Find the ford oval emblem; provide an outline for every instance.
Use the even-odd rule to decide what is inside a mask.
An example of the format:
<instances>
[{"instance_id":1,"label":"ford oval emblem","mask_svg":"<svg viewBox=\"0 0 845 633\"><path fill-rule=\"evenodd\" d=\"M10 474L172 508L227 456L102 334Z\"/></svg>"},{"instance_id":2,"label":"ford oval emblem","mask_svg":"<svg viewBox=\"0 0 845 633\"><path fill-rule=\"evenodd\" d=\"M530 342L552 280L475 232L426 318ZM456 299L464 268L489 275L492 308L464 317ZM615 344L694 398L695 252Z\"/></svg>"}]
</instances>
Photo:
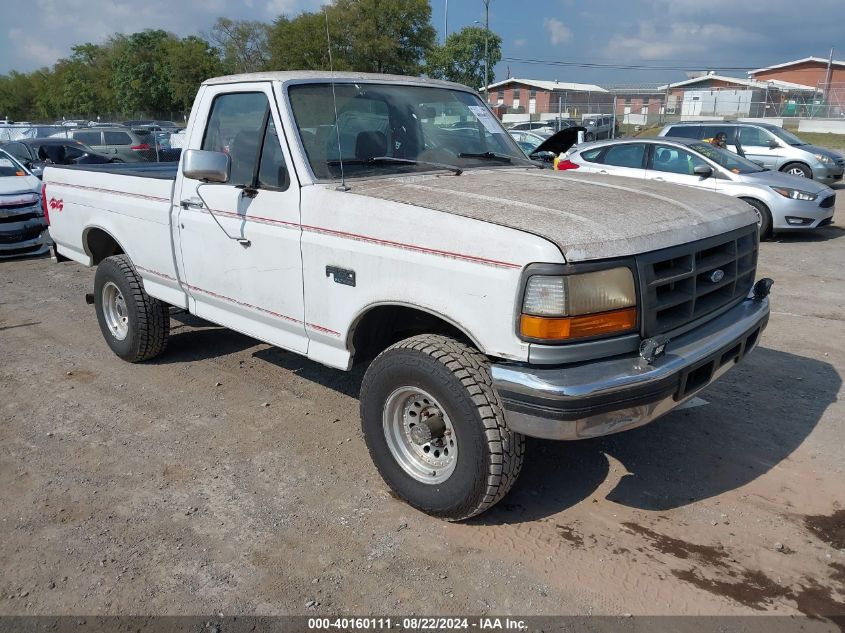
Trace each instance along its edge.
<instances>
[{"instance_id":1,"label":"ford oval emblem","mask_svg":"<svg viewBox=\"0 0 845 633\"><path fill-rule=\"evenodd\" d=\"M725 276L724 271L720 269L716 269L711 272L709 276L709 280L713 283L717 283L723 280Z\"/></svg>"}]
</instances>

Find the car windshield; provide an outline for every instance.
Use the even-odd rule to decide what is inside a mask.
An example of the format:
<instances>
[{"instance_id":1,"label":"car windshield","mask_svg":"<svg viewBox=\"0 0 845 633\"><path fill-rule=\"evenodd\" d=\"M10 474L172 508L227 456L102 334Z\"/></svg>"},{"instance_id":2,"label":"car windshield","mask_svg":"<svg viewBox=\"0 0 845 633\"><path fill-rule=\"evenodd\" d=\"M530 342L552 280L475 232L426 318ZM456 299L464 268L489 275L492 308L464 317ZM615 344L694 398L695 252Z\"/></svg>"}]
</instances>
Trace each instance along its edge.
<instances>
[{"instance_id":1,"label":"car windshield","mask_svg":"<svg viewBox=\"0 0 845 633\"><path fill-rule=\"evenodd\" d=\"M0 149L0 177L5 177L26 176L28 171L16 160L10 155Z\"/></svg>"},{"instance_id":2,"label":"car windshield","mask_svg":"<svg viewBox=\"0 0 845 633\"><path fill-rule=\"evenodd\" d=\"M764 171L759 165L728 150L713 145L709 143L696 143L687 146L692 150L702 155L734 173L740 174L753 173Z\"/></svg>"},{"instance_id":3,"label":"car windshield","mask_svg":"<svg viewBox=\"0 0 845 633\"><path fill-rule=\"evenodd\" d=\"M337 179L342 174L349 178L436 170L449 166L461 169L531 164L507 132L478 97L468 92L433 86L414 86L390 84L335 83L337 115L333 103L333 89L330 82L290 86L289 98L299 134L313 172L318 179Z\"/></svg>"},{"instance_id":4,"label":"car windshield","mask_svg":"<svg viewBox=\"0 0 845 633\"><path fill-rule=\"evenodd\" d=\"M788 131L780 127L774 126L767 126L764 128L772 133L782 140L793 146L807 145L807 143Z\"/></svg>"}]
</instances>

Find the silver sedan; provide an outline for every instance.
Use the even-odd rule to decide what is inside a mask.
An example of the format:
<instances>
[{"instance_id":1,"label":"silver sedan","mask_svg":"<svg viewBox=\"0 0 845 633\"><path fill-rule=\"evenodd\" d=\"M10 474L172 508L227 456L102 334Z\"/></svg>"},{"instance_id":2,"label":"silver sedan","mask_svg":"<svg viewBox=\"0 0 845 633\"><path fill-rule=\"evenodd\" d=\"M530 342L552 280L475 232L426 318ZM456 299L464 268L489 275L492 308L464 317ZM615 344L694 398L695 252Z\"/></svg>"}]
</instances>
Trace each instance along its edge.
<instances>
[{"instance_id":1,"label":"silver sedan","mask_svg":"<svg viewBox=\"0 0 845 633\"><path fill-rule=\"evenodd\" d=\"M761 238L769 237L773 232L800 229L812 229L831 224L834 212L835 194L832 189L815 181L765 169L755 163L729 151L698 140L662 137L630 139L592 143L571 148L560 165L562 169L575 169L588 173L597 173L660 181L706 189L740 198L752 206L758 214Z\"/></svg>"}]
</instances>

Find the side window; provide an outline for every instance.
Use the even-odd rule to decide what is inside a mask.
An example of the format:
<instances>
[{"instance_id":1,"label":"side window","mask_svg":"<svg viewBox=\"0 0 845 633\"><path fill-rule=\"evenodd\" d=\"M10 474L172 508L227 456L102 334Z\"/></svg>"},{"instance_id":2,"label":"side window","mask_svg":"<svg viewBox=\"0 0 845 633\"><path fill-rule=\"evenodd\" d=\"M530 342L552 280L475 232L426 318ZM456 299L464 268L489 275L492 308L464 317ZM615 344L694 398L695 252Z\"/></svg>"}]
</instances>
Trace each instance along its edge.
<instances>
[{"instance_id":1,"label":"side window","mask_svg":"<svg viewBox=\"0 0 845 633\"><path fill-rule=\"evenodd\" d=\"M585 160L591 162L599 162L599 156L605 148L601 147L599 148L591 149L583 152L579 155Z\"/></svg>"},{"instance_id":2,"label":"side window","mask_svg":"<svg viewBox=\"0 0 845 633\"><path fill-rule=\"evenodd\" d=\"M74 139L90 146L103 144L101 140L101 132L97 131L78 131L73 133L73 137Z\"/></svg>"},{"instance_id":3,"label":"side window","mask_svg":"<svg viewBox=\"0 0 845 633\"><path fill-rule=\"evenodd\" d=\"M265 132L259 166L258 177L258 187L279 190L286 190L290 183L288 172L281 149L280 140L272 118L270 118Z\"/></svg>"},{"instance_id":4,"label":"side window","mask_svg":"<svg viewBox=\"0 0 845 633\"><path fill-rule=\"evenodd\" d=\"M630 143L610 146L602 162L607 165L634 168L642 168L646 146L642 143Z\"/></svg>"},{"instance_id":5,"label":"side window","mask_svg":"<svg viewBox=\"0 0 845 633\"><path fill-rule=\"evenodd\" d=\"M769 145L770 138L763 130L753 127L743 127L740 128L740 143L744 146L751 146L764 147Z\"/></svg>"},{"instance_id":6,"label":"side window","mask_svg":"<svg viewBox=\"0 0 845 633\"><path fill-rule=\"evenodd\" d=\"M64 145L65 153L65 158L71 160L78 158L85 153L78 147L71 145Z\"/></svg>"},{"instance_id":7,"label":"side window","mask_svg":"<svg viewBox=\"0 0 845 633\"><path fill-rule=\"evenodd\" d=\"M667 132L666 136L685 138L696 139L701 138L699 133L701 129L701 126L672 126Z\"/></svg>"},{"instance_id":8,"label":"side window","mask_svg":"<svg viewBox=\"0 0 845 633\"><path fill-rule=\"evenodd\" d=\"M705 162L686 151L675 147L660 145L656 145L654 149L654 154L652 168L656 171L679 174L693 175L695 167L699 165L706 165Z\"/></svg>"},{"instance_id":9,"label":"side window","mask_svg":"<svg viewBox=\"0 0 845 633\"><path fill-rule=\"evenodd\" d=\"M131 137L127 133L119 131L104 131L104 145L131 145Z\"/></svg>"},{"instance_id":10,"label":"side window","mask_svg":"<svg viewBox=\"0 0 845 633\"><path fill-rule=\"evenodd\" d=\"M252 185L256 173L262 136L269 113L269 105L266 95L262 92L220 94L214 98L201 149L227 153L231 160L230 185Z\"/></svg>"}]
</instances>

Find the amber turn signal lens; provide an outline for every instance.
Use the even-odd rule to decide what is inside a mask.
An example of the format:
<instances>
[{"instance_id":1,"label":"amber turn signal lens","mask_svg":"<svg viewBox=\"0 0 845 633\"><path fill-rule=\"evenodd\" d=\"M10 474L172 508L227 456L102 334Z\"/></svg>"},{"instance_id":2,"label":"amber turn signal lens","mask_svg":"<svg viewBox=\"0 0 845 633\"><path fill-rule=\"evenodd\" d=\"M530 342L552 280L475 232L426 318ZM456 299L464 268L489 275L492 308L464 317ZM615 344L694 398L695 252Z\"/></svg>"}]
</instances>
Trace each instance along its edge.
<instances>
[{"instance_id":1,"label":"amber turn signal lens","mask_svg":"<svg viewBox=\"0 0 845 633\"><path fill-rule=\"evenodd\" d=\"M529 338L549 340L564 340L620 333L633 330L636 326L637 320L637 312L635 307L606 312L572 317L551 318L528 315L521 315L520 328L522 336Z\"/></svg>"}]
</instances>

